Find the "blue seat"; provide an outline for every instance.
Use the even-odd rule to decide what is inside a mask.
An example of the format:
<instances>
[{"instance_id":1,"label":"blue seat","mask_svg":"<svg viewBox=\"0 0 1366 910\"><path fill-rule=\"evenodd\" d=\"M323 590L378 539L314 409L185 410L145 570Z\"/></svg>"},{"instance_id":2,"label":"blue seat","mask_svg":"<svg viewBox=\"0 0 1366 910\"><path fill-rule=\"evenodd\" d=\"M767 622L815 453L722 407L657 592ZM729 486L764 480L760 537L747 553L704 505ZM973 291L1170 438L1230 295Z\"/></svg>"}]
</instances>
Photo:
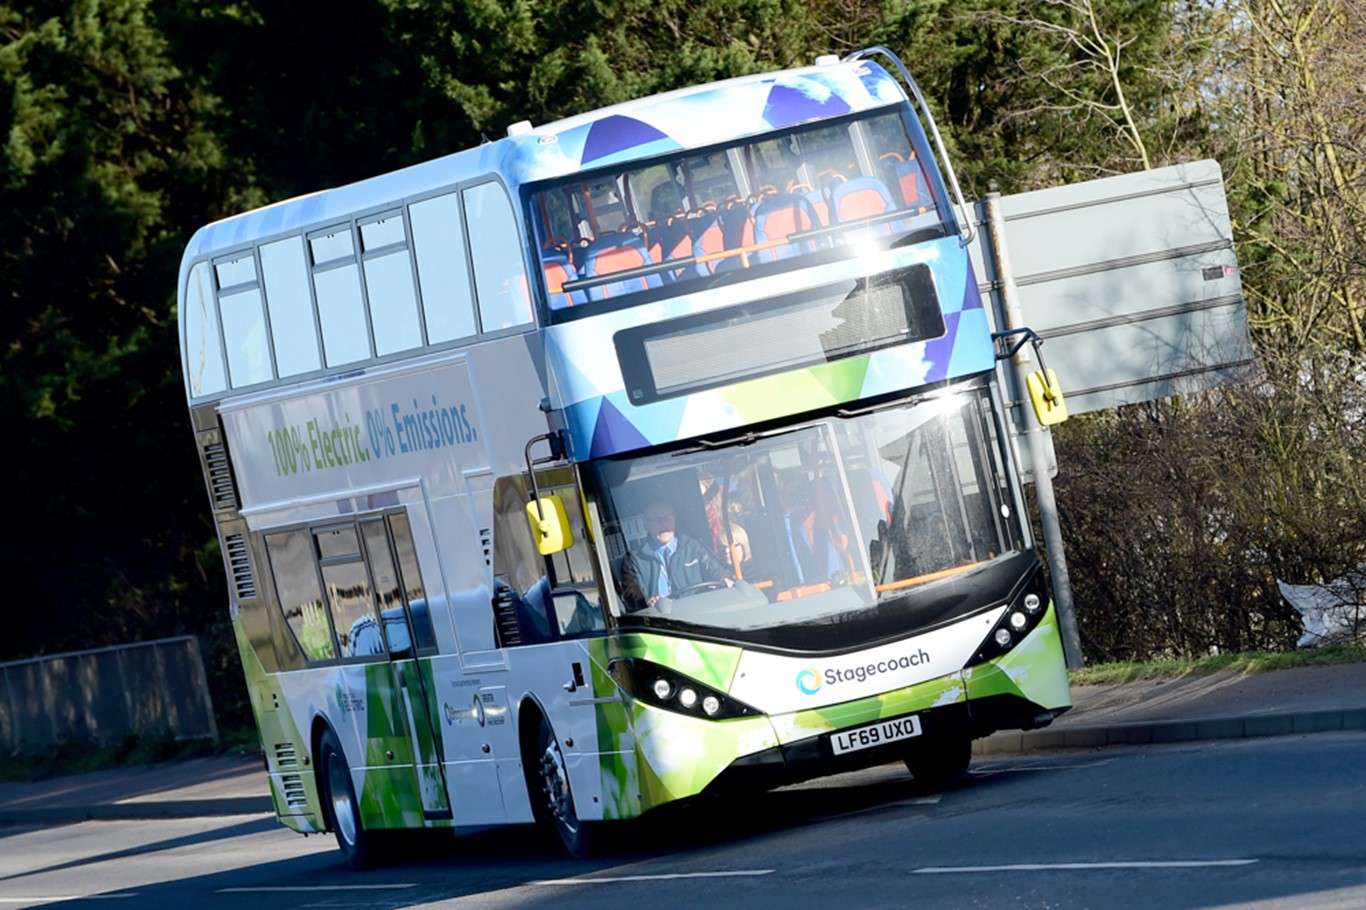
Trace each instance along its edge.
<instances>
[{"instance_id":1,"label":"blue seat","mask_svg":"<svg viewBox=\"0 0 1366 910\"><path fill-rule=\"evenodd\" d=\"M815 251L814 241L788 243L787 238L793 234L813 230L821 225L820 219L811 203L804 195L796 193L780 193L762 197L754 206L752 210L755 243L760 244L782 240L782 245L758 251L753 255L756 261L769 262L798 255L804 252Z\"/></svg>"},{"instance_id":2,"label":"blue seat","mask_svg":"<svg viewBox=\"0 0 1366 910\"><path fill-rule=\"evenodd\" d=\"M834 186L831 195L831 213L834 220L840 222L856 221L895 211L898 207L885 183L876 177L857 176ZM890 233L894 230L892 224L884 223L875 227L880 233Z\"/></svg>"},{"instance_id":3,"label":"blue seat","mask_svg":"<svg viewBox=\"0 0 1366 910\"><path fill-rule=\"evenodd\" d=\"M577 274L566 252L558 249L546 249L541 251L541 261L548 300L552 310L583 303L585 299L582 291L564 292L563 285L577 278Z\"/></svg>"},{"instance_id":4,"label":"blue seat","mask_svg":"<svg viewBox=\"0 0 1366 910\"><path fill-rule=\"evenodd\" d=\"M641 235L629 232L614 232L601 235L584 248L581 255L583 278L596 278L649 265L653 263ZM596 286L586 289L587 297L591 302L662 286L662 279L659 273L652 274Z\"/></svg>"}]
</instances>

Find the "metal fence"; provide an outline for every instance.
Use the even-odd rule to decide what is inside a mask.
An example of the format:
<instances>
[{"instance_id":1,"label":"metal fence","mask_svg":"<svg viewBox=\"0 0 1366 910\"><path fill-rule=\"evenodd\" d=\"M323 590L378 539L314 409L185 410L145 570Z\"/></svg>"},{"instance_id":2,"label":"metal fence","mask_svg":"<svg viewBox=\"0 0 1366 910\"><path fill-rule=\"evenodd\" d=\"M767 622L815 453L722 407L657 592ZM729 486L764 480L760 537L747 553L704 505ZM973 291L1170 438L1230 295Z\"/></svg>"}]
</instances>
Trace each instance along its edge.
<instances>
[{"instance_id":1,"label":"metal fence","mask_svg":"<svg viewBox=\"0 0 1366 910\"><path fill-rule=\"evenodd\" d=\"M197 639L193 635L77 652L0 664L0 755L38 753L58 743L90 741L113 743L132 733L147 736L173 735L177 740L217 739L217 729Z\"/></svg>"}]
</instances>

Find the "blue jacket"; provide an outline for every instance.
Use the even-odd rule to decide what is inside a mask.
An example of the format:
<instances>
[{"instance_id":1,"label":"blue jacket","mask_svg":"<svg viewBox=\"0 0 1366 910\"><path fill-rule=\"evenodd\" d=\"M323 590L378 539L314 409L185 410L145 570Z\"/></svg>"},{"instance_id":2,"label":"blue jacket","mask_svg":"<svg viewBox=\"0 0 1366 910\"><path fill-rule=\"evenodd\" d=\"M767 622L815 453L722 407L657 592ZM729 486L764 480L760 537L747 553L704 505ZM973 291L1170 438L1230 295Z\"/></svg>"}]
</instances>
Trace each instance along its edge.
<instances>
[{"instance_id":1,"label":"blue jacket","mask_svg":"<svg viewBox=\"0 0 1366 910\"><path fill-rule=\"evenodd\" d=\"M710 550L691 537L676 535L677 546L668 559L668 577L672 596L704 582L724 582L729 575ZM621 576L621 589L628 611L633 612L646 608L649 598L658 594L659 579L663 567L656 555L656 548L652 542L633 551L623 562Z\"/></svg>"}]
</instances>

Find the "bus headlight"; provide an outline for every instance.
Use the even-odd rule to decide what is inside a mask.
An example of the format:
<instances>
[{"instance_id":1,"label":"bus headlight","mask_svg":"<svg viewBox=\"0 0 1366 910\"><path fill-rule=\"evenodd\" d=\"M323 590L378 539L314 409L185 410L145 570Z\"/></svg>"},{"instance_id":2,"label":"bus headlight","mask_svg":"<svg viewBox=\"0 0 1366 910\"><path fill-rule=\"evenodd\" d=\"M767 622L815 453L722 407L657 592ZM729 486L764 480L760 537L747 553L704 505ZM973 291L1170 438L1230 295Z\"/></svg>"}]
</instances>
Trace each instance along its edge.
<instances>
[{"instance_id":1,"label":"bus headlight","mask_svg":"<svg viewBox=\"0 0 1366 910\"><path fill-rule=\"evenodd\" d=\"M637 658L616 658L608 663L608 672L622 689L634 698L653 706L678 713L702 718L718 720L744 716L757 716L761 714L758 710L713 688L653 662Z\"/></svg>"},{"instance_id":2,"label":"bus headlight","mask_svg":"<svg viewBox=\"0 0 1366 910\"><path fill-rule=\"evenodd\" d=\"M1006 653L1026 638L1042 620L1045 614L1046 592L1043 573L1040 567L1016 593L1000 620L986 637L976 653L966 666L971 666L989 661Z\"/></svg>"}]
</instances>

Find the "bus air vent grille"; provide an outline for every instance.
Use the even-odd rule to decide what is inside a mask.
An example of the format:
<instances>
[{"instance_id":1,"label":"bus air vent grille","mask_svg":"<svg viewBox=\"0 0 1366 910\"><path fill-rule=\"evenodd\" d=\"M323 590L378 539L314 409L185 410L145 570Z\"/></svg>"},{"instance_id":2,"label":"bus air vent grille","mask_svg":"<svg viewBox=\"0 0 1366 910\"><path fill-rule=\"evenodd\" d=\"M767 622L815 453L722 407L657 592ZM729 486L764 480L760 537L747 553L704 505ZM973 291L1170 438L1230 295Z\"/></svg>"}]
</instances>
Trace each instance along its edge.
<instances>
[{"instance_id":1,"label":"bus air vent grille","mask_svg":"<svg viewBox=\"0 0 1366 910\"><path fill-rule=\"evenodd\" d=\"M308 801L301 774L284 774L280 779L284 802L292 809L301 809L306 807Z\"/></svg>"},{"instance_id":2,"label":"bus air vent grille","mask_svg":"<svg viewBox=\"0 0 1366 910\"><path fill-rule=\"evenodd\" d=\"M235 509L239 505L231 471L226 446L220 442L205 446L204 453L211 498L215 510Z\"/></svg>"},{"instance_id":3,"label":"bus air vent grille","mask_svg":"<svg viewBox=\"0 0 1366 910\"><path fill-rule=\"evenodd\" d=\"M235 592L239 600L257 597L256 583L252 571L245 539L240 535L233 535L226 538L227 561L229 565Z\"/></svg>"},{"instance_id":4,"label":"bus air vent grille","mask_svg":"<svg viewBox=\"0 0 1366 910\"><path fill-rule=\"evenodd\" d=\"M480 529L480 540L486 567L491 565L491 529Z\"/></svg>"},{"instance_id":5,"label":"bus air vent grille","mask_svg":"<svg viewBox=\"0 0 1366 910\"><path fill-rule=\"evenodd\" d=\"M297 751L294 743L290 742L276 743L274 747L277 767L281 769L292 768L298 768L298 760Z\"/></svg>"}]
</instances>

